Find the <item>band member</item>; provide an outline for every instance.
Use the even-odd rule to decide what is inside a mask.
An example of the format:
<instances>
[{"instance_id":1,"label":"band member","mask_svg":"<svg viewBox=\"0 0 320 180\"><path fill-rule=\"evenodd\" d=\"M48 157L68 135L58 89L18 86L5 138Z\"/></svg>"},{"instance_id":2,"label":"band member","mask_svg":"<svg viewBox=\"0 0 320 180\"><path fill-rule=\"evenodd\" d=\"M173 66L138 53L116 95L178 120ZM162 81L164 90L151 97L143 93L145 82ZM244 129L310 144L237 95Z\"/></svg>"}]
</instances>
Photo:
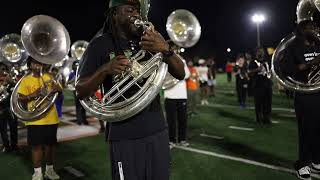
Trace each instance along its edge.
<instances>
[{"instance_id":1,"label":"band member","mask_svg":"<svg viewBox=\"0 0 320 180\"><path fill-rule=\"evenodd\" d=\"M169 134L170 148L171 148L178 142L179 145L183 146L187 146L190 144L186 142L187 122L187 93L186 82L185 80L180 80L174 87L164 90L165 106L166 116L169 128ZM189 70L184 59L179 55L184 64L185 75L185 79L189 78L190 74ZM178 131L178 138L176 135L176 128ZM177 46L176 49L178 48Z\"/></svg>"},{"instance_id":2,"label":"band member","mask_svg":"<svg viewBox=\"0 0 320 180\"><path fill-rule=\"evenodd\" d=\"M51 109L44 117L34 121L26 122L27 130L28 134L27 135L28 146L29 144L32 148L32 160L34 168L34 173L31 180L42 180L43 178L41 167L43 156L45 153L46 165L45 177L49 179L59 179L59 177L56 173L53 168L54 158L55 144L57 143L57 131L59 120L56 108L54 105ZM42 73L43 65L29 57L28 62L29 67L31 70L31 74L23 78L19 87L18 86L19 101L21 102L30 108L35 100L41 95L44 95L46 87L53 92L61 92L62 88L58 85L53 83L49 83L52 79L51 75L47 73ZM45 86L46 82L47 86Z\"/></svg>"},{"instance_id":3,"label":"band member","mask_svg":"<svg viewBox=\"0 0 320 180\"><path fill-rule=\"evenodd\" d=\"M244 56L241 54L237 56L236 65L234 69L236 80L236 90L238 98L238 101L241 108L245 108L246 106L246 102L248 86L249 76L248 77L247 65Z\"/></svg>"},{"instance_id":4,"label":"band member","mask_svg":"<svg viewBox=\"0 0 320 180\"><path fill-rule=\"evenodd\" d=\"M230 83L232 80L233 64L230 59L227 61L227 62L225 70L227 74L227 81Z\"/></svg>"},{"instance_id":5,"label":"band member","mask_svg":"<svg viewBox=\"0 0 320 180\"><path fill-rule=\"evenodd\" d=\"M320 143L317 139L320 135L320 124L319 120L320 118L318 104L320 101L320 93L318 92L305 94L299 92L295 92L294 103L297 121L298 121L299 145L299 158L294 165L297 172L297 176L301 179L311 179L310 172L311 170L316 173L320 173ZM296 31L296 38L288 44L288 48L286 50L284 58L286 58L284 66L287 72L285 73L303 83L308 83L308 75L313 65L319 65L320 59L319 52L320 54L320 44L317 36L315 32L316 26L314 22L309 20L298 23Z\"/></svg>"},{"instance_id":6,"label":"band member","mask_svg":"<svg viewBox=\"0 0 320 180\"><path fill-rule=\"evenodd\" d=\"M247 87L248 93L248 97L253 97L253 91L252 80L249 75L248 85L248 89ZM247 71L252 60L252 56L251 53L247 52L246 52L244 56L245 57L245 61L247 66Z\"/></svg>"},{"instance_id":7,"label":"band member","mask_svg":"<svg viewBox=\"0 0 320 180\"><path fill-rule=\"evenodd\" d=\"M208 64L207 66L209 71L208 72L208 76L209 80L208 81L209 91L209 95L214 97L215 95L216 78L216 64L214 58L209 58L208 60Z\"/></svg>"},{"instance_id":8,"label":"band member","mask_svg":"<svg viewBox=\"0 0 320 180\"><path fill-rule=\"evenodd\" d=\"M252 83L254 94L254 98L256 117L256 121L259 123L270 124L271 122L271 116L272 94L272 86L270 66L270 62L267 55L266 50L262 47L258 47L256 51L256 58L255 60L250 62L249 67L249 73L252 77Z\"/></svg>"},{"instance_id":9,"label":"band member","mask_svg":"<svg viewBox=\"0 0 320 180\"><path fill-rule=\"evenodd\" d=\"M3 147L2 152L7 152L14 151L18 150L17 141L17 136L18 132L17 127L17 118L11 113L10 106L10 98L12 91L12 89L15 85L13 80L10 76L9 70L7 66L3 63L0 63L0 84L1 88L5 88L8 94L6 98L0 102L0 132L3 144ZM9 142L7 126L9 125L10 133L10 140Z\"/></svg>"},{"instance_id":10,"label":"band member","mask_svg":"<svg viewBox=\"0 0 320 180\"><path fill-rule=\"evenodd\" d=\"M76 91L75 90L73 91L75 103L76 109L76 116L77 124L79 125L83 124L87 125L89 124L87 120L86 111L81 104L79 99L76 95ZM78 60L74 61L72 68L73 70L74 71L70 74L70 78L74 78L75 76L76 70L79 63L79 60Z\"/></svg>"},{"instance_id":11,"label":"band member","mask_svg":"<svg viewBox=\"0 0 320 180\"><path fill-rule=\"evenodd\" d=\"M103 30L103 34L94 38L90 43L84 55L80 65L80 76L76 86L77 93L80 99L90 96L98 89L99 85L103 84L105 88L105 92L112 87L113 82L112 77L123 72L131 66L130 62L124 54L135 54L140 48L151 52L162 52L164 55L164 62L168 64L169 71L173 77L182 80L185 76L183 62L170 49L169 45L161 35L153 28L146 30L142 36L141 29L136 27L133 23L137 18L141 18L140 11L140 4L138 0L111 0L110 2L106 20ZM110 150L112 173L112 179L117 180L121 179L139 180L143 179L148 180L169 180L169 140L167 128L160 105L160 98L158 95L154 101L138 114L120 122L114 123L108 123L109 128L107 136L110 146Z\"/></svg>"},{"instance_id":12,"label":"band member","mask_svg":"<svg viewBox=\"0 0 320 180\"><path fill-rule=\"evenodd\" d=\"M191 60L189 61L188 62L188 66L190 74L189 78L186 80L188 93L188 113L190 113L190 115L192 115L196 114L196 108L198 96L198 91L200 83L199 80L199 74L196 67L193 64L192 60Z\"/></svg>"},{"instance_id":13,"label":"band member","mask_svg":"<svg viewBox=\"0 0 320 180\"><path fill-rule=\"evenodd\" d=\"M206 65L206 61L203 59L201 59L197 62L199 63L199 67L197 67L197 70L199 74L200 86L201 105L207 105L210 103L208 102L209 88L208 84L209 76L208 78L209 69Z\"/></svg>"}]
</instances>

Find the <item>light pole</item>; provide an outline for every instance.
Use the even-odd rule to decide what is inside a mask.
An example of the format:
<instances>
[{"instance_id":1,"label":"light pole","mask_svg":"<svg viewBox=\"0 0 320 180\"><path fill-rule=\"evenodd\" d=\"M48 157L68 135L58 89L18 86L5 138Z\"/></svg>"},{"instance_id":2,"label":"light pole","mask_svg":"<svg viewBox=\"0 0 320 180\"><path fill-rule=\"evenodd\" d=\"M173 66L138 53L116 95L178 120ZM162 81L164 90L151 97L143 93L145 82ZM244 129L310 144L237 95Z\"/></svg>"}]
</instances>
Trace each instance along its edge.
<instances>
[{"instance_id":1,"label":"light pole","mask_svg":"<svg viewBox=\"0 0 320 180\"><path fill-rule=\"evenodd\" d=\"M264 15L262 14L255 14L252 16L252 20L255 24L256 22L257 28L257 45L259 48L261 44L260 39L260 24L262 24L266 19Z\"/></svg>"}]
</instances>

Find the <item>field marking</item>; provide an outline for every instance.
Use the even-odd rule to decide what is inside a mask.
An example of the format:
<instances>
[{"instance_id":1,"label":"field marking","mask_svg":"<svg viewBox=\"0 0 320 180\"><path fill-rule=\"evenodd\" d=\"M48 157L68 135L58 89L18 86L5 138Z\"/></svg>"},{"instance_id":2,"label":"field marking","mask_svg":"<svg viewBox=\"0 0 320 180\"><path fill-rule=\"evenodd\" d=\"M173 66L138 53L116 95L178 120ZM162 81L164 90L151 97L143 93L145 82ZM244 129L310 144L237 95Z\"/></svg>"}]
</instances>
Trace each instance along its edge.
<instances>
[{"instance_id":1,"label":"field marking","mask_svg":"<svg viewBox=\"0 0 320 180\"><path fill-rule=\"evenodd\" d=\"M239 108L239 106L230 105L218 104L210 104L206 106L213 107L219 107L224 108L222 107L231 108ZM273 108L272 109L272 110L279 111L285 111L293 113L296 111L293 109L285 108L275 107ZM255 108L251 106L249 106L244 109L247 109L254 110Z\"/></svg>"},{"instance_id":2,"label":"field marking","mask_svg":"<svg viewBox=\"0 0 320 180\"><path fill-rule=\"evenodd\" d=\"M205 155L211 156L224 159L240 162L246 164L248 164L266 168L274 170L281 171L293 174L296 174L296 171L292 169L287 168L273 165L268 164L255 161L247 159L236 157L231 156L217 153L203 150L198 149L194 148L179 146L174 146L175 148L187 151ZM311 174L311 176L315 178L320 179L320 176L315 174Z\"/></svg>"},{"instance_id":3,"label":"field marking","mask_svg":"<svg viewBox=\"0 0 320 180\"><path fill-rule=\"evenodd\" d=\"M223 137L211 135L208 135L203 133L199 135L202 137L205 137L214 139L221 140L225 138Z\"/></svg>"},{"instance_id":4,"label":"field marking","mask_svg":"<svg viewBox=\"0 0 320 180\"><path fill-rule=\"evenodd\" d=\"M240 130L245 131L254 131L254 128L249 128L241 127L233 126L229 126L230 129Z\"/></svg>"},{"instance_id":5,"label":"field marking","mask_svg":"<svg viewBox=\"0 0 320 180\"><path fill-rule=\"evenodd\" d=\"M85 175L80 171L70 166L67 166L63 168L71 174L78 178L84 177Z\"/></svg>"},{"instance_id":6,"label":"field marking","mask_svg":"<svg viewBox=\"0 0 320 180\"><path fill-rule=\"evenodd\" d=\"M281 122L277 121L271 121L271 123L275 124L279 124Z\"/></svg>"}]
</instances>

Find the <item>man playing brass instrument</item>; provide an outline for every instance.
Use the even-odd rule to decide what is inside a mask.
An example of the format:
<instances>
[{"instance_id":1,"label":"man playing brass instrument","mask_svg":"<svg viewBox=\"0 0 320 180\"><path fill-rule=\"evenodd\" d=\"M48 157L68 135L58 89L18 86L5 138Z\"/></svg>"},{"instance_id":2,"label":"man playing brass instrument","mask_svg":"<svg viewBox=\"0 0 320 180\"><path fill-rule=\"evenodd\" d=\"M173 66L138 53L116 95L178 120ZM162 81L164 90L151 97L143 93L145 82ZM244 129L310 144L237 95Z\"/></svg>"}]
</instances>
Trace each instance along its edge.
<instances>
[{"instance_id":1,"label":"man playing brass instrument","mask_svg":"<svg viewBox=\"0 0 320 180\"><path fill-rule=\"evenodd\" d=\"M41 167L43 156L45 153L46 165L45 177L49 179L59 179L59 177L56 173L53 168L54 158L54 147L57 142L57 130L59 121L57 111L55 106L52 106L51 110L45 116L38 119L30 122L26 122L28 132L27 137L28 145L32 146L32 160L34 168L34 173L31 180L42 180L43 178ZM63 91L60 86L51 82L53 77L47 73L42 74L43 64L40 63L30 58L28 64L31 70L31 74L23 78L19 87L18 86L19 101L28 106L28 109L31 110L34 103L39 97L43 97L49 90L52 93Z\"/></svg>"},{"instance_id":2,"label":"man playing brass instrument","mask_svg":"<svg viewBox=\"0 0 320 180\"><path fill-rule=\"evenodd\" d=\"M238 98L238 101L241 108L245 108L246 106L246 101L248 88L248 84L249 78L248 73L247 66L244 55L243 54L239 54L236 61L236 66L234 67L236 82L236 90Z\"/></svg>"},{"instance_id":3,"label":"man playing brass instrument","mask_svg":"<svg viewBox=\"0 0 320 180\"><path fill-rule=\"evenodd\" d=\"M124 56L124 52L130 52L125 54L135 54L140 48L152 52L162 52L165 56L164 61L168 64L171 75L180 80L184 78L184 66L182 62L170 49L168 44L162 36L157 31L152 28L145 31L142 36L140 29L133 24L134 21L141 18L140 11L140 4L138 0L111 0L109 6L105 25L103 30L103 34L94 38L89 45L84 55L80 65L79 78L76 87L77 92L80 99L86 98L95 92L102 83L106 89L112 87L113 81L113 76L120 74L131 66L127 56ZM136 115L129 118L122 122L109 123L109 127L106 133L110 146L110 150L112 173L112 180L122 180L126 179L133 180L169 180L169 140L167 128L161 109L159 96L157 96L153 102Z\"/></svg>"},{"instance_id":4,"label":"man playing brass instrument","mask_svg":"<svg viewBox=\"0 0 320 180\"><path fill-rule=\"evenodd\" d=\"M318 105L320 101L320 92L307 93L295 92L294 103L297 121L298 121L299 145L299 157L295 164L295 168L297 172L297 176L301 179L311 179L310 172L311 170L316 173L320 173L320 145L319 141L320 133L320 117ZM292 76L299 81L307 84L309 80L309 74L313 66L319 66L320 60L320 43L316 34L316 26L314 22L310 20L301 21L297 26L296 33L296 38L292 41L290 43L285 51L284 59L285 64L283 64L286 76Z\"/></svg>"},{"instance_id":5,"label":"man playing brass instrument","mask_svg":"<svg viewBox=\"0 0 320 180\"><path fill-rule=\"evenodd\" d=\"M255 108L256 118L257 123L270 124L271 122L271 117L272 95L272 82L269 76L270 72L269 65L269 59L266 52L265 48L259 46L256 50L256 60L250 62L249 67L249 74L250 74L252 78L252 82L254 97Z\"/></svg>"}]
</instances>

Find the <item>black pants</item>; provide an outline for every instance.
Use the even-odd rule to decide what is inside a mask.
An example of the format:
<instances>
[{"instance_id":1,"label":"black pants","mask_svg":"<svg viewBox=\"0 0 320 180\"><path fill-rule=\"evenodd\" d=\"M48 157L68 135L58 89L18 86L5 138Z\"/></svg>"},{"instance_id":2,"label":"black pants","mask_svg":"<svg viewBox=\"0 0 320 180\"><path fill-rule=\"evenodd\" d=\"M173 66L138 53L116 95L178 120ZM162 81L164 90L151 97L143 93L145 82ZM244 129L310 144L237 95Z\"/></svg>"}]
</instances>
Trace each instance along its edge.
<instances>
[{"instance_id":1,"label":"black pants","mask_svg":"<svg viewBox=\"0 0 320 180\"><path fill-rule=\"evenodd\" d=\"M231 72L227 72L227 81L230 82L232 81L232 73Z\"/></svg>"},{"instance_id":2,"label":"black pants","mask_svg":"<svg viewBox=\"0 0 320 180\"><path fill-rule=\"evenodd\" d=\"M169 164L170 156L169 152L168 131L164 130L156 134L143 138L130 140L110 141L110 149L112 176L112 180L169 180Z\"/></svg>"},{"instance_id":3,"label":"black pants","mask_svg":"<svg viewBox=\"0 0 320 180\"><path fill-rule=\"evenodd\" d=\"M241 105L245 105L247 96L248 83L246 82L248 81L238 78L236 80L236 88L238 99L239 104Z\"/></svg>"},{"instance_id":4,"label":"black pants","mask_svg":"<svg viewBox=\"0 0 320 180\"><path fill-rule=\"evenodd\" d=\"M253 82L251 78L248 82L248 97L253 97L254 95Z\"/></svg>"},{"instance_id":5,"label":"black pants","mask_svg":"<svg viewBox=\"0 0 320 180\"><path fill-rule=\"evenodd\" d=\"M177 141L176 136L177 122L178 124L178 142L180 142L186 140L187 119L187 100L185 99L165 99L165 107L167 120L169 128L169 138L170 142L174 142L175 143Z\"/></svg>"},{"instance_id":6,"label":"black pants","mask_svg":"<svg viewBox=\"0 0 320 180\"><path fill-rule=\"evenodd\" d=\"M296 94L295 97L295 104L294 102L295 107L296 115L298 123L299 143L299 160L295 163L295 168L298 169L305 166L310 165L311 162L318 164L320 163L320 119L319 108L318 104L320 101L320 93L311 95L301 94Z\"/></svg>"},{"instance_id":7,"label":"black pants","mask_svg":"<svg viewBox=\"0 0 320 180\"><path fill-rule=\"evenodd\" d=\"M81 104L78 98L76 97L75 92L74 90L74 96L76 108L76 114L77 124L81 125L82 123L87 124L88 124L86 117L86 112L82 105Z\"/></svg>"},{"instance_id":8,"label":"black pants","mask_svg":"<svg viewBox=\"0 0 320 180\"><path fill-rule=\"evenodd\" d=\"M254 88L254 99L256 116L256 120L259 124L261 122L267 124L271 122L271 118L270 120L271 114L272 96L272 87L263 87L259 88Z\"/></svg>"},{"instance_id":9,"label":"black pants","mask_svg":"<svg viewBox=\"0 0 320 180\"><path fill-rule=\"evenodd\" d=\"M1 115L0 113L0 131L4 147L9 148L10 146L13 148L17 146L17 120L16 118L12 116L9 109L5 109ZM7 127L9 124L10 134L10 139L11 143L9 143L8 132L6 131L8 131Z\"/></svg>"}]
</instances>

